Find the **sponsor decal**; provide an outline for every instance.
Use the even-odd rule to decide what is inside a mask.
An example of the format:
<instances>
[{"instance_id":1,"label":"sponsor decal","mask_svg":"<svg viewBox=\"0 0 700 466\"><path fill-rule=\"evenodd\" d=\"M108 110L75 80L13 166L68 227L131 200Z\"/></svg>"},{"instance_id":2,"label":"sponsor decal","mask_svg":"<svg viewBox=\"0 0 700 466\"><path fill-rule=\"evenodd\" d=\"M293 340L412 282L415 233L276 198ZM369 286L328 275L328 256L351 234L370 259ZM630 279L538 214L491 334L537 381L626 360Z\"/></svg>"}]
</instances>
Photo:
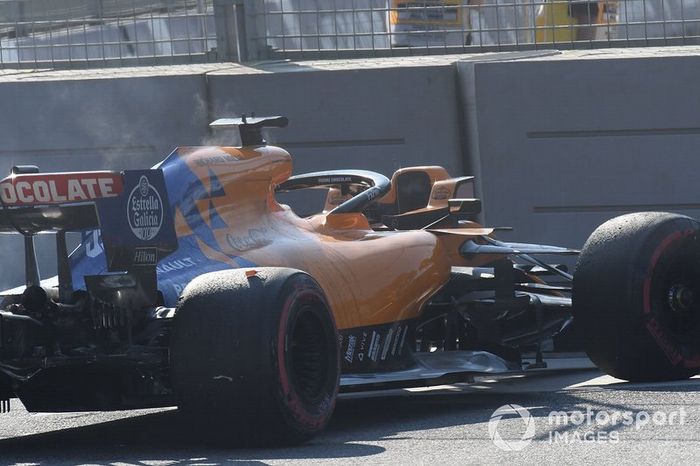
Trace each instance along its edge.
<instances>
[{"instance_id":1,"label":"sponsor decal","mask_svg":"<svg viewBox=\"0 0 700 466\"><path fill-rule=\"evenodd\" d=\"M350 182L352 181L352 177L348 176L334 176L330 177L319 177L318 180L318 184L324 184L345 183Z\"/></svg>"},{"instance_id":2,"label":"sponsor decal","mask_svg":"<svg viewBox=\"0 0 700 466\"><path fill-rule=\"evenodd\" d=\"M354 328L341 331L339 343L343 356L343 363L346 369L365 369L376 365L387 366L400 363L404 354L403 348L409 328L409 324L402 322L365 327Z\"/></svg>"},{"instance_id":3,"label":"sponsor decal","mask_svg":"<svg viewBox=\"0 0 700 466\"><path fill-rule=\"evenodd\" d=\"M185 283L172 283L173 289L174 289L177 296L181 295L186 285Z\"/></svg>"},{"instance_id":4,"label":"sponsor decal","mask_svg":"<svg viewBox=\"0 0 700 466\"><path fill-rule=\"evenodd\" d=\"M373 331L370 345L368 353L369 358L376 363L378 355L381 337L376 331Z\"/></svg>"},{"instance_id":5,"label":"sponsor decal","mask_svg":"<svg viewBox=\"0 0 700 466\"><path fill-rule=\"evenodd\" d=\"M133 264L135 265L152 266L156 265L158 256L156 248L136 248L134 251Z\"/></svg>"},{"instance_id":6,"label":"sponsor decal","mask_svg":"<svg viewBox=\"0 0 700 466\"><path fill-rule=\"evenodd\" d=\"M217 154L201 158L197 158L194 162L197 166L202 167L224 164L240 160L239 158L227 153L222 154Z\"/></svg>"},{"instance_id":7,"label":"sponsor decal","mask_svg":"<svg viewBox=\"0 0 700 466\"><path fill-rule=\"evenodd\" d=\"M382 361L386 360L387 356L392 340L392 339L394 332L394 328L389 329L389 330L384 342L382 349L381 355L381 359Z\"/></svg>"},{"instance_id":8,"label":"sponsor decal","mask_svg":"<svg viewBox=\"0 0 700 466\"><path fill-rule=\"evenodd\" d=\"M175 270L179 270L196 266L195 261L190 257L186 257L184 258L175 260L163 263L157 266L156 269L157 273L165 273L170 272Z\"/></svg>"},{"instance_id":9,"label":"sponsor decal","mask_svg":"<svg viewBox=\"0 0 700 466\"><path fill-rule=\"evenodd\" d=\"M348 338L348 345L344 355L344 359L349 363L352 363L355 349L356 345L357 337L351 334Z\"/></svg>"},{"instance_id":10,"label":"sponsor decal","mask_svg":"<svg viewBox=\"0 0 700 466\"><path fill-rule=\"evenodd\" d=\"M362 337L360 341L360 343L359 350L357 354L357 358L360 362L364 361L365 355L365 353L367 349L367 340L368 334L367 330L362 332Z\"/></svg>"},{"instance_id":11,"label":"sponsor decal","mask_svg":"<svg viewBox=\"0 0 700 466\"><path fill-rule=\"evenodd\" d=\"M123 190L123 182L120 174L111 172L86 172L82 173L56 173L17 175L6 178L0 182L0 196L4 204L8 206L43 205L84 202L100 198L117 197Z\"/></svg>"},{"instance_id":12,"label":"sponsor decal","mask_svg":"<svg viewBox=\"0 0 700 466\"><path fill-rule=\"evenodd\" d=\"M440 186L435 188L432 197L432 199L437 200L443 200L447 199L451 196L452 192L452 190L448 188L443 186Z\"/></svg>"},{"instance_id":13,"label":"sponsor decal","mask_svg":"<svg viewBox=\"0 0 700 466\"><path fill-rule=\"evenodd\" d=\"M668 359L673 365L677 365L683 360L683 356L676 350L672 342L668 338L668 337L657 320L658 319L651 317L646 324L647 329L654 339L659 347L664 352Z\"/></svg>"},{"instance_id":14,"label":"sponsor decal","mask_svg":"<svg viewBox=\"0 0 700 466\"><path fill-rule=\"evenodd\" d=\"M143 241L148 241L154 238L159 232L162 225L164 214L164 209L160 193L149 182L146 176L142 175L137 186L130 192L127 204L127 216L129 225L134 235L139 239Z\"/></svg>"},{"instance_id":15,"label":"sponsor decal","mask_svg":"<svg viewBox=\"0 0 700 466\"><path fill-rule=\"evenodd\" d=\"M400 342L402 346L405 336L406 330L407 330L407 326L403 326L398 329L398 330L396 334L396 338L394 339L393 344L391 351L391 355L392 357L397 355L397 348L398 350L399 348L399 352L398 354L400 354L400 349L399 344Z\"/></svg>"},{"instance_id":16,"label":"sponsor decal","mask_svg":"<svg viewBox=\"0 0 700 466\"><path fill-rule=\"evenodd\" d=\"M378 197L381 193L379 189L372 187L374 188L370 188L366 191L366 196L368 200L372 200Z\"/></svg>"},{"instance_id":17,"label":"sponsor decal","mask_svg":"<svg viewBox=\"0 0 700 466\"><path fill-rule=\"evenodd\" d=\"M230 233L226 235L226 240L229 246L234 249L240 251L245 251L265 246L271 242L266 228L254 228L248 230L247 236L236 236Z\"/></svg>"},{"instance_id":18,"label":"sponsor decal","mask_svg":"<svg viewBox=\"0 0 700 466\"><path fill-rule=\"evenodd\" d=\"M86 255L92 258L96 257L103 253L104 250L103 247L100 230L93 230L83 235L82 241L85 245Z\"/></svg>"}]
</instances>

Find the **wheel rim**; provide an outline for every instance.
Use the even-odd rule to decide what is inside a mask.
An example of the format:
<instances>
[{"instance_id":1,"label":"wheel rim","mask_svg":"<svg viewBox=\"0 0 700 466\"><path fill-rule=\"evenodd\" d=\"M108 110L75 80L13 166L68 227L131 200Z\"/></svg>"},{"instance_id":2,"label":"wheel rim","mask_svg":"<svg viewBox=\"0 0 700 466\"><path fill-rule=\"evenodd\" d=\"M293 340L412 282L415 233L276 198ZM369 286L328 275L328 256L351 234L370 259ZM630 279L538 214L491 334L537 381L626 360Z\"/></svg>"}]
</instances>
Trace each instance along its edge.
<instances>
[{"instance_id":1,"label":"wheel rim","mask_svg":"<svg viewBox=\"0 0 700 466\"><path fill-rule=\"evenodd\" d=\"M292 329L289 349L291 366L290 373L292 382L301 399L306 402L312 404L321 399L325 395L329 370L329 344L325 327L317 313L317 309L310 305L305 304L299 310Z\"/></svg>"},{"instance_id":2,"label":"wheel rim","mask_svg":"<svg viewBox=\"0 0 700 466\"><path fill-rule=\"evenodd\" d=\"M700 251L696 248L688 249L695 246L694 241L683 241L678 249L667 258L661 260L653 274L652 298L660 310L658 317L668 331L681 342L695 342L700 331Z\"/></svg>"}]
</instances>

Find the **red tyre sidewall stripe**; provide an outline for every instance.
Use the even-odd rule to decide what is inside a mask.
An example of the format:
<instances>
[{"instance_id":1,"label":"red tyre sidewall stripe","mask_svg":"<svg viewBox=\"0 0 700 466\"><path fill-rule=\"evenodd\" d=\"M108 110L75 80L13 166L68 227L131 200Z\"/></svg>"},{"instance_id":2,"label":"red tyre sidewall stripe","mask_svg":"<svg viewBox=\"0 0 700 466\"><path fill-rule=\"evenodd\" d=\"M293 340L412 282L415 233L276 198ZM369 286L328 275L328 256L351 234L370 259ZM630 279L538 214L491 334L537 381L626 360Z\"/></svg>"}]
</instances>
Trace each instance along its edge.
<instances>
[{"instance_id":1,"label":"red tyre sidewall stripe","mask_svg":"<svg viewBox=\"0 0 700 466\"><path fill-rule=\"evenodd\" d=\"M315 415L311 413L305 408L304 404L292 386L287 371L287 362L286 358L287 348L287 331L289 320L289 316L296 303L307 298L311 298L325 302L322 297L312 290L297 286L293 293L286 299L280 318L277 343L278 370L282 397L282 401L294 415L295 419L305 427L312 429L317 429L323 426L328 420L328 409L322 409L320 415Z\"/></svg>"},{"instance_id":2,"label":"red tyre sidewall stripe","mask_svg":"<svg viewBox=\"0 0 700 466\"><path fill-rule=\"evenodd\" d=\"M656 318L652 317L651 308L651 288L653 271L656 267L659 260L665 251L675 242L686 238L695 234L695 230L686 230L672 233L662 240L652 255L646 274L643 287L643 313L648 319L645 326L656 343L673 365L678 365L682 360L685 367L695 367L700 366L700 355L692 360L685 360L680 352L677 351L669 337Z\"/></svg>"},{"instance_id":3,"label":"red tyre sidewall stripe","mask_svg":"<svg viewBox=\"0 0 700 466\"><path fill-rule=\"evenodd\" d=\"M675 366L679 364L683 360L683 356L676 349L661 326L657 319L652 317L647 321L646 326L648 332L653 338L657 345L664 353L669 361Z\"/></svg>"},{"instance_id":4,"label":"red tyre sidewall stripe","mask_svg":"<svg viewBox=\"0 0 700 466\"><path fill-rule=\"evenodd\" d=\"M289 318L289 314L295 301L295 296L293 295L286 298L280 318L278 333L277 349L278 363L278 368L280 384L282 390L283 396L287 396L291 389L289 379L286 368L286 338L287 326Z\"/></svg>"}]
</instances>

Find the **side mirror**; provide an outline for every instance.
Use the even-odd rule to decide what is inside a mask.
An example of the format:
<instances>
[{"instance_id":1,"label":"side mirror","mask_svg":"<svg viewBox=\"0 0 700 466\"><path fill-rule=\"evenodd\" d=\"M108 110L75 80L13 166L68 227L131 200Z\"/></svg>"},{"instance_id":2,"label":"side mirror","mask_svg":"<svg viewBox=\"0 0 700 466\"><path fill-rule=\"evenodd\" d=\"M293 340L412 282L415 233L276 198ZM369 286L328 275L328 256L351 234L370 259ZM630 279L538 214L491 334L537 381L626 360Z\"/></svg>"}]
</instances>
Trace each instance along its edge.
<instances>
[{"instance_id":1,"label":"side mirror","mask_svg":"<svg viewBox=\"0 0 700 466\"><path fill-rule=\"evenodd\" d=\"M454 215L455 214L462 214L475 215L480 213L482 208L481 199L449 199L448 201L449 213Z\"/></svg>"}]
</instances>

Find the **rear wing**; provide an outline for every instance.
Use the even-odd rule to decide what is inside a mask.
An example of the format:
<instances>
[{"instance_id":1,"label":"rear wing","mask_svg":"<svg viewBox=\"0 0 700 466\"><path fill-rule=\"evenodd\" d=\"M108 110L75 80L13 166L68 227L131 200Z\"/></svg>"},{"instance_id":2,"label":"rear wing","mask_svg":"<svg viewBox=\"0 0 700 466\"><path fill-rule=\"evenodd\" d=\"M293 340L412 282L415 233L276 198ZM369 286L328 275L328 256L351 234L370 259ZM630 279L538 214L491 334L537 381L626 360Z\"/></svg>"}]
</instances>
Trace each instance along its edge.
<instances>
[{"instance_id":1,"label":"rear wing","mask_svg":"<svg viewBox=\"0 0 700 466\"><path fill-rule=\"evenodd\" d=\"M177 241L163 173L160 169L53 173L39 173L37 167L14 167L10 175L0 181L0 233L19 233L25 236L26 285L38 284L38 275L34 253L33 236L41 232L56 232L57 238L59 281L71 281L65 241L65 232L100 229L109 271L131 271L137 269L154 269L158 261L177 249Z\"/></svg>"},{"instance_id":2,"label":"rear wing","mask_svg":"<svg viewBox=\"0 0 700 466\"><path fill-rule=\"evenodd\" d=\"M18 232L29 236L43 231L76 231L97 228L99 224L95 204L96 200L121 196L124 190L123 178L121 172L105 171L65 173L40 173L33 167L13 167L12 174L0 181L0 202L2 206L0 213L0 232L7 233Z\"/></svg>"}]
</instances>

